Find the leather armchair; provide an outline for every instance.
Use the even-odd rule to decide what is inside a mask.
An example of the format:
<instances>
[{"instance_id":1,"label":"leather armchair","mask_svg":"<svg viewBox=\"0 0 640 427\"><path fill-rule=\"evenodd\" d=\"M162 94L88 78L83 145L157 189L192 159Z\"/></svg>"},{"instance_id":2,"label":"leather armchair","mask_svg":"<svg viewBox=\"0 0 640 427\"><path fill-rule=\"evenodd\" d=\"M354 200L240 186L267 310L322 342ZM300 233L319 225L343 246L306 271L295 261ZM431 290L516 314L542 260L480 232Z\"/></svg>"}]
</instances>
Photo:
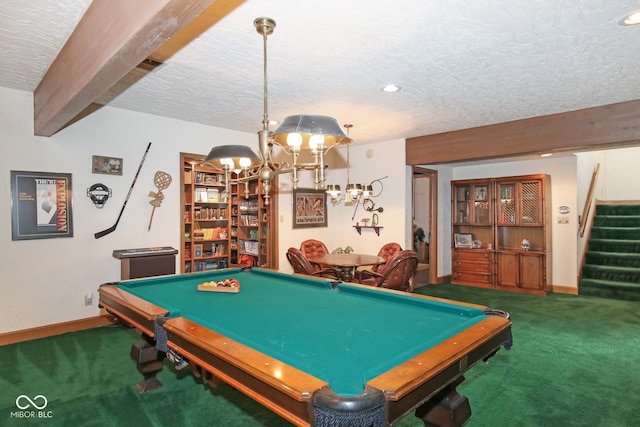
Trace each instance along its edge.
<instances>
[{"instance_id":1,"label":"leather armchair","mask_svg":"<svg viewBox=\"0 0 640 427\"><path fill-rule=\"evenodd\" d=\"M333 268L315 270L314 266L304 256L301 251L292 247L288 249L286 256L290 263L295 273L303 274L312 276L329 278L339 280L340 278L340 272Z\"/></svg>"},{"instance_id":2,"label":"leather armchair","mask_svg":"<svg viewBox=\"0 0 640 427\"><path fill-rule=\"evenodd\" d=\"M413 282L412 280L418 265L418 258L415 251L409 250L404 250L397 253L390 258L386 265L387 266L383 274L371 271L363 271L359 282L366 285L407 291L411 292L413 289Z\"/></svg>"},{"instance_id":3,"label":"leather armchair","mask_svg":"<svg viewBox=\"0 0 640 427\"><path fill-rule=\"evenodd\" d=\"M309 239L302 242L300 247L300 251L304 257L308 259L315 256L320 256L328 254L329 252L325 244L318 240L313 239ZM313 264L314 270L317 271L324 270L333 268L332 266L324 264Z\"/></svg>"}]
</instances>

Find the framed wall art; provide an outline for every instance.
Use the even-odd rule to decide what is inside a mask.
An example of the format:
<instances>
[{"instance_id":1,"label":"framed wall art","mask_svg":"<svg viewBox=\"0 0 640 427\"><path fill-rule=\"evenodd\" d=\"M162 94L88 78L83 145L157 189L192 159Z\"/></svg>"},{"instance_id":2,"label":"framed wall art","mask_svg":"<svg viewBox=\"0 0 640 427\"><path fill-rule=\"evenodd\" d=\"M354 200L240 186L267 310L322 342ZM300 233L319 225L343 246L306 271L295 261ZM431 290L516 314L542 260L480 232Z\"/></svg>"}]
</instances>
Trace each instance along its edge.
<instances>
[{"instance_id":1,"label":"framed wall art","mask_svg":"<svg viewBox=\"0 0 640 427\"><path fill-rule=\"evenodd\" d=\"M327 217L326 192L322 190L308 189L295 189L293 192L293 228L320 227L328 227Z\"/></svg>"},{"instance_id":2,"label":"framed wall art","mask_svg":"<svg viewBox=\"0 0 640 427\"><path fill-rule=\"evenodd\" d=\"M10 176L12 220L12 240L23 240L62 237L73 237L72 196L72 187L71 174L42 172L10 171Z\"/></svg>"},{"instance_id":3,"label":"framed wall art","mask_svg":"<svg viewBox=\"0 0 640 427\"><path fill-rule=\"evenodd\" d=\"M114 175L122 175L123 171L123 159L121 158L94 155L92 158L92 173Z\"/></svg>"}]
</instances>

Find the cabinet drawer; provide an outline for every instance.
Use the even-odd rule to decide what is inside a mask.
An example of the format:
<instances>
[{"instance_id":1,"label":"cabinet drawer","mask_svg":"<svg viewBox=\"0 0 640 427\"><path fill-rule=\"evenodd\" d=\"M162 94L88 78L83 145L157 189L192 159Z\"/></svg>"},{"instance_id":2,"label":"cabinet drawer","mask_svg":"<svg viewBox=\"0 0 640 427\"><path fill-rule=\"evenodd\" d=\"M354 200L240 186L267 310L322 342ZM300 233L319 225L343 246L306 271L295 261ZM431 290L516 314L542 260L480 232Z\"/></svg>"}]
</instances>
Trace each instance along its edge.
<instances>
[{"instance_id":1,"label":"cabinet drawer","mask_svg":"<svg viewBox=\"0 0 640 427\"><path fill-rule=\"evenodd\" d=\"M453 251L452 259L457 260L462 260L482 262L483 261L493 262L493 252L486 250L479 249L473 250L460 250L458 249Z\"/></svg>"},{"instance_id":2,"label":"cabinet drawer","mask_svg":"<svg viewBox=\"0 0 640 427\"><path fill-rule=\"evenodd\" d=\"M467 271L481 273L481 274L490 273L493 271L493 263L488 261L482 262L471 261L462 259L454 259L452 267L454 271Z\"/></svg>"},{"instance_id":3,"label":"cabinet drawer","mask_svg":"<svg viewBox=\"0 0 640 427\"><path fill-rule=\"evenodd\" d=\"M470 284L493 285L493 274L489 273L482 274L480 273L474 273L466 271L460 271L454 270L452 273L452 283L466 284Z\"/></svg>"}]
</instances>

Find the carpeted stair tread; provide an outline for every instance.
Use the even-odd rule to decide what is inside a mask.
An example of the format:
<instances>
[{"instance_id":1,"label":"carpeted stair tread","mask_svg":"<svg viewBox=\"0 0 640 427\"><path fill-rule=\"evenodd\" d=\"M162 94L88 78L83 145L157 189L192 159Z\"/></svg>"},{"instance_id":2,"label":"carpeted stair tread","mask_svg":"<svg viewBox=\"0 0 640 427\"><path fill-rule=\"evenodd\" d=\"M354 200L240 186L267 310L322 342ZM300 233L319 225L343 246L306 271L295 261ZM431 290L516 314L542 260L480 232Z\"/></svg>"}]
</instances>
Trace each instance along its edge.
<instances>
[{"instance_id":1,"label":"carpeted stair tread","mask_svg":"<svg viewBox=\"0 0 640 427\"><path fill-rule=\"evenodd\" d=\"M640 253L640 241L636 240L615 239L597 238L592 237L587 244L590 251L612 252L631 253Z\"/></svg>"},{"instance_id":2,"label":"carpeted stair tread","mask_svg":"<svg viewBox=\"0 0 640 427\"><path fill-rule=\"evenodd\" d=\"M640 222L640 215L603 215L594 217L593 227L605 227L609 226L614 227L632 227L637 226Z\"/></svg>"},{"instance_id":3,"label":"carpeted stair tread","mask_svg":"<svg viewBox=\"0 0 640 427\"><path fill-rule=\"evenodd\" d=\"M592 265L626 266L636 268L640 268L640 253L627 253L617 252L595 251L587 251L585 255L585 264Z\"/></svg>"},{"instance_id":4,"label":"carpeted stair tread","mask_svg":"<svg viewBox=\"0 0 640 427\"><path fill-rule=\"evenodd\" d=\"M611 286L628 289L637 290L639 286L639 283L620 282L608 280L598 279L582 278L580 281L581 286L585 284L595 287L600 287Z\"/></svg>"},{"instance_id":5,"label":"carpeted stair tread","mask_svg":"<svg viewBox=\"0 0 640 427\"><path fill-rule=\"evenodd\" d=\"M640 227L597 227L593 226L591 230L591 236L594 238L606 238L611 239L634 240L640 240Z\"/></svg>"},{"instance_id":6,"label":"carpeted stair tread","mask_svg":"<svg viewBox=\"0 0 640 427\"><path fill-rule=\"evenodd\" d=\"M640 294L638 286L633 284L602 280L592 279L583 279L580 280L579 293L582 296L591 296L632 301L640 301Z\"/></svg>"},{"instance_id":7,"label":"carpeted stair tread","mask_svg":"<svg viewBox=\"0 0 640 427\"><path fill-rule=\"evenodd\" d=\"M582 274L584 278L588 278L630 283L635 283L640 285L640 268L627 267L600 265L593 265L585 264L583 267L583 272Z\"/></svg>"},{"instance_id":8,"label":"carpeted stair tread","mask_svg":"<svg viewBox=\"0 0 640 427\"><path fill-rule=\"evenodd\" d=\"M637 215L640 211L640 204L597 204L596 207L596 215Z\"/></svg>"}]
</instances>

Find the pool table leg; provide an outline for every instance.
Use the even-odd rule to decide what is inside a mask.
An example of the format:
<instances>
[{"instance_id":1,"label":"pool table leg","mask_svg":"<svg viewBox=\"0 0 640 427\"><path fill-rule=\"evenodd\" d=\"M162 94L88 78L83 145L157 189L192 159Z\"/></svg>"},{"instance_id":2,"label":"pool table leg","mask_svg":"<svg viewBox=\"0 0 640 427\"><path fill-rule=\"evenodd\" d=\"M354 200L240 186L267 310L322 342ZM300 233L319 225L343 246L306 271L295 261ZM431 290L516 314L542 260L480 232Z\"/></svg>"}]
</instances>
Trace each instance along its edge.
<instances>
[{"instance_id":1,"label":"pool table leg","mask_svg":"<svg viewBox=\"0 0 640 427\"><path fill-rule=\"evenodd\" d=\"M464 380L464 376L460 376L450 384L422 405L416 409L415 415L423 420L425 427L460 427L471 416L471 410L469 402L467 398L457 392L456 387Z\"/></svg>"},{"instance_id":2,"label":"pool table leg","mask_svg":"<svg viewBox=\"0 0 640 427\"><path fill-rule=\"evenodd\" d=\"M157 373L162 370L165 353L156 349L154 344L153 339L143 334L142 339L132 345L130 354L133 360L136 361L138 371L143 375L143 379L136 385L136 389L141 393L152 391L162 387L163 385L156 377Z\"/></svg>"}]
</instances>

